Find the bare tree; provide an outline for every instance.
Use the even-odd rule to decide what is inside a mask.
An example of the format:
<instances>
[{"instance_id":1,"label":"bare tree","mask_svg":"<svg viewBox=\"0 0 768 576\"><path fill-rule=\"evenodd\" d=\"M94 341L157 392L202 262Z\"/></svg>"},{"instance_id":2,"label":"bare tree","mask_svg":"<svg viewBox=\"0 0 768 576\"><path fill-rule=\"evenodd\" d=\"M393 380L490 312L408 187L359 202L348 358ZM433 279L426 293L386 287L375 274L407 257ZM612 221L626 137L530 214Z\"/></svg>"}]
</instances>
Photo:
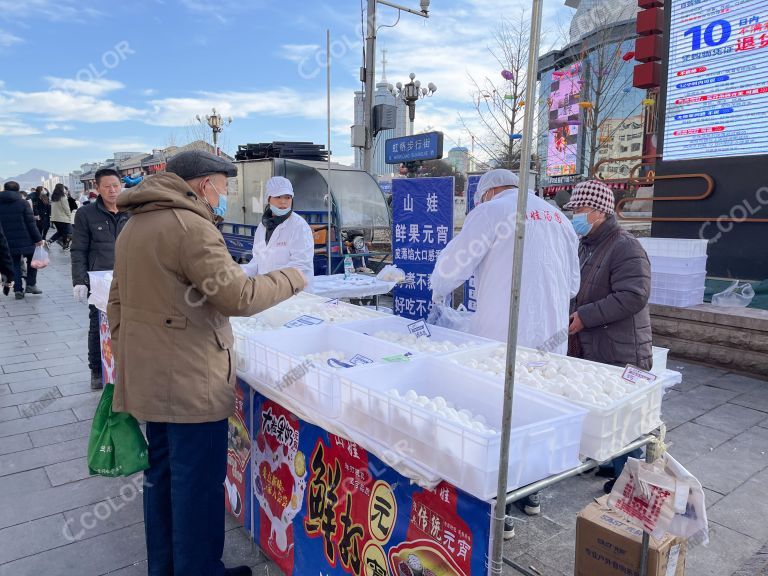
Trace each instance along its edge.
<instances>
[{"instance_id":1,"label":"bare tree","mask_svg":"<svg viewBox=\"0 0 768 576\"><path fill-rule=\"evenodd\" d=\"M617 26L605 13L597 11L589 16L594 19L594 33L582 41L581 59L586 65L584 71L585 76L582 88L580 105L583 113L583 125L585 132L585 150L589 177L593 177L595 165L602 144L612 139L616 133L630 117L639 114L641 103L634 107L627 114L622 111L632 89L631 84L632 64L625 60L626 50L632 49L625 45L634 37L634 28L629 26Z\"/></svg>"}]
</instances>

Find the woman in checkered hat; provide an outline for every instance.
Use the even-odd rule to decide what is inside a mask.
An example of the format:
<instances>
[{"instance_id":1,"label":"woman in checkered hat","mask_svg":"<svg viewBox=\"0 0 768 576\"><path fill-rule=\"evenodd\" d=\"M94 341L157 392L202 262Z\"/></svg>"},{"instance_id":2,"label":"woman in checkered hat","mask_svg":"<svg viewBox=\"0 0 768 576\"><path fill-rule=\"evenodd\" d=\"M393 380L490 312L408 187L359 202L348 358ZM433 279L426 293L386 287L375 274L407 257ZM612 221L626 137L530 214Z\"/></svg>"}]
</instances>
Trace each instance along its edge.
<instances>
[{"instance_id":1,"label":"woman in checkered hat","mask_svg":"<svg viewBox=\"0 0 768 576\"><path fill-rule=\"evenodd\" d=\"M620 227L614 214L615 199L612 190L601 181L593 180L577 184L566 208L574 211L573 223L575 231L580 237L579 257L581 269L581 285L577 296L571 303L568 355L622 367L630 364L649 371L652 364L652 333L648 303L651 280L650 264L644 249L630 233ZM603 468L598 474L614 478L618 477L628 456L640 457L640 450L613 460L613 464ZM605 484L606 493L612 490L614 479Z\"/></svg>"}]
</instances>

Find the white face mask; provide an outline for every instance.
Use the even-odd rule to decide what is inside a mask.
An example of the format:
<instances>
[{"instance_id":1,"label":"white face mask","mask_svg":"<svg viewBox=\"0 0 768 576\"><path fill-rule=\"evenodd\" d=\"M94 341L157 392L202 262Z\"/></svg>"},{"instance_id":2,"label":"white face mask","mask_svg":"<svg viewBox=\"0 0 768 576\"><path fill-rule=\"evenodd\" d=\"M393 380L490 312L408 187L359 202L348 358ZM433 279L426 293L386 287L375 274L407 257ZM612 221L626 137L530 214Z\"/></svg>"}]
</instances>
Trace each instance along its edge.
<instances>
[{"instance_id":1,"label":"white face mask","mask_svg":"<svg viewBox=\"0 0 768 576\"><path fill-rule=\"evenodd\" d=\"M292 207L290 206L286 208L278 208L278 207L274 205L270 205L272 214L279 217L279 216L283 216L287 214L291 211Z\"/></svg>"}]
</instances>

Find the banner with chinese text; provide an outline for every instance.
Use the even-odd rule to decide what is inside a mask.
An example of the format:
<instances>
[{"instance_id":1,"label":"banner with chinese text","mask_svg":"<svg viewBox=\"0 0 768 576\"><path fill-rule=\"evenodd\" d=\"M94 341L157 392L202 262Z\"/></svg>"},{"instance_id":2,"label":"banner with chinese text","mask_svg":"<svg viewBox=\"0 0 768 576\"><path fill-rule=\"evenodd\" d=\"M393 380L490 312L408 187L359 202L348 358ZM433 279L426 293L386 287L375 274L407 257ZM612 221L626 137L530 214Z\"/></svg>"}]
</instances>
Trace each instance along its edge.
<instances>
[{"instance_id":1,"label":"banner with chinese text","mask_svg":"<svg viewBox=\"0 0 768 576\"><path fill-rule=\"evenodd\" d=\"M253 409L253 480L254 540L286 575L308 575L400 576L420 566L422 575L468 576L487 573L486 560L489 551L491 506L443 482L433 492L420 488L354 443L301 420L274 402L254 392Z\"/></svg>"},{"instance_id":2,"label":"banner with chinese text","mask_svg":"<svg viewBox=\"0 0 768 576\"><path fill-rule=\"evenodd\" d=\"M250 528L251 504L250 494L251 458L250 418L252 413L250 404L251 390L247 384L238 379L235 389L235 410L233 414L228 420L228 438L227 471L225 482L225 508L235 519L239 525Z\"/></svg>"},{"instance_id":3,"label":"banner with chinese text","mask_svg":"<svg viewBox=\"0 0 768 576\"><path fill-rule=\"evenodd\" d=\"M454 181L453 177L421 178L397 179L392 181L393 231L393 263L406 272L406 282L394 289L394 314L413 319L422 319L428 316L431 303L431 277L437 258L453 236L453 211Z\"/></svg>"}]
</instances>

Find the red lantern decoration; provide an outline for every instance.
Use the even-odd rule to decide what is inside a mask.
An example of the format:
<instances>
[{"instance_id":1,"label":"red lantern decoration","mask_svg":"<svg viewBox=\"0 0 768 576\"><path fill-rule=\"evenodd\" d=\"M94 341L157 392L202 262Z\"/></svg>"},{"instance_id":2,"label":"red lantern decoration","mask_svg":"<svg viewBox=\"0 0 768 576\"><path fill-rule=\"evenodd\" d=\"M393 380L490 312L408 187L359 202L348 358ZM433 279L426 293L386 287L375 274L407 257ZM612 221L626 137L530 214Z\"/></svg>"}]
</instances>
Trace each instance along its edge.
<instances>
[{"instance_id":1,"label":"red lantern decoration","mask_svg":"<svg viewBox=\"0 0 768 576\"><path fill-rule=\"evenodd\" d=\"M630 51L626 53L622 57L624 61L627 62L631 60L635 57L635 53L634 51Z\"/></svg>"}]
</instances>

